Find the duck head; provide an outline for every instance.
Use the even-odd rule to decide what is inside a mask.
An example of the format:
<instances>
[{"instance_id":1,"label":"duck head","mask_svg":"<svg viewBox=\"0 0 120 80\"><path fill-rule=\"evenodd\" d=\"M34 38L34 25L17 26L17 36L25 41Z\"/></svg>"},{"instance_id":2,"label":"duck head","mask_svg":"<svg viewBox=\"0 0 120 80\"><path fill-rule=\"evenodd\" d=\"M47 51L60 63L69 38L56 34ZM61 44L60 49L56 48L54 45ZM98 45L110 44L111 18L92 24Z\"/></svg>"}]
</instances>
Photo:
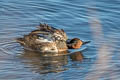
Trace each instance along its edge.
<instances>
[{"instance_id":1,"label":"duck head","mask_svg":"<svg viewBox=\"0 0 120 80\"><path fill-rule=\"evenodd\" d=\"M81 46L90 42L90 41L83 42L85 41L83 41L78 38L74 38L70 40L67 42L67 45L70 50L71 49L77 49L81 47Z\"/></svg>"}]
</instances>

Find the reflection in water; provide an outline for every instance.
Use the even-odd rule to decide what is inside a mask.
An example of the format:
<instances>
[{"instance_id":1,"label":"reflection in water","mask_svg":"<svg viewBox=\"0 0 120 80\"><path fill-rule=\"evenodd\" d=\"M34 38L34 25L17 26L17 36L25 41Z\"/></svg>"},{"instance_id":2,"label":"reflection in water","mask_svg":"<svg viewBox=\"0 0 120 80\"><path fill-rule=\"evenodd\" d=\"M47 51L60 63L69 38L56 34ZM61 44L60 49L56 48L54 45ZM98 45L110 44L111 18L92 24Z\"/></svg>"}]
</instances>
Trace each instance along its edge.
<instances>
[{"instance_id":1,"label":"reflection in water","mask_svg":"<svg viewBox=\"0 0 120 80\"><path fill-rule=\"evenodd\" d=\"M101 45L97 45L98 49L97 47L97 54L98 56L96 62L95 60L95 64L92 68L92 71L87 75L86 79L89 80L93 80L104 79L108 79L113 80L111 79L115 80L114 79L112 76L116 77L114 76L116 75L109 76L112 74L108 74L114 71L113 67L112 69L113 66L110 66L112 55L114 48L110 46L114 45L116 45L112 43L113 38L112 40L112 38L106 41L104 36L103 27L100 20L97 15L96 12L95 8L94 10L90 9L92 10L89 10L91 14L90 15L90 26L93 33L94 41L96 42L95 44L101 43ZM105 77L106 76L108 77Z\"/></svg>"},{"instance_id":2,"label":"reflection in water","mask_svg":"<svg viewBox=\"0 0 120 80\"><path fill-rule=\"evenodd\" d=\"M43 74L53 72L59 72L67 70L67 68L63 67L68 64L68 55L53 56L52 56L54 54L51 53L52 55L48 55L47 56L44 54L32 51L24 50L24 53L19 57L22 58L24 64L27 64L29 68L30 68L34 71L38 73ZM82 61L83 57L82 53L80 52L74 52L76 53L72 53L71 52L70 57L73 61Z\"/></svg>"},{"instance_id":3,"label":"reflection in water","mask_svg":"<svg viewBox=\"0 0 120 80\"><path fill-rule=\"evenodd\" d=\"M29 64L32 68L33 70L34 68L36 72L42 73L57 72L64 71L65 69L61 67L64 65L66 65L68 60L67 61L67 56L47 56L43 54L37 53L39 52L29 51L25 50L22 56L20 57L22 58L26 61L24 61L25 64Z\"/></svg>"},{"instance_id":4,"label":"reflection in water","mask_svg":"<svg viewBox=\"0 0 120 80\"><path fill-rule=\"evenodd\" d=\"M70 57L72 61L82 61L84 57L82 53L83 52L77 51L79 52L75 52L71 54L70 53Z\"/></svg>"}]
</instances>

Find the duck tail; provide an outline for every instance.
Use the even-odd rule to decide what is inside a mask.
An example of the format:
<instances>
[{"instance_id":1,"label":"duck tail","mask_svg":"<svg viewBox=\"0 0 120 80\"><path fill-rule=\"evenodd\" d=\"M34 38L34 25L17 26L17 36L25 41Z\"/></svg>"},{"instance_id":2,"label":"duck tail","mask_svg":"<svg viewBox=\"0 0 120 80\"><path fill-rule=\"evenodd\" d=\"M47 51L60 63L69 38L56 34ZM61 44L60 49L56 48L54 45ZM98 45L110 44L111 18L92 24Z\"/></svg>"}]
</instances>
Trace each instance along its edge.
<instances>
[{"instance_id":1,"label":"duck tail","mask_svg":"<svg viewBox=\"0 0 120 80\"><path fill-rule=\"evenodd\" d=\"M25 45L24 39L22 38L16 38L16 41L22 45Z\"/></svg>"}]
</instances>

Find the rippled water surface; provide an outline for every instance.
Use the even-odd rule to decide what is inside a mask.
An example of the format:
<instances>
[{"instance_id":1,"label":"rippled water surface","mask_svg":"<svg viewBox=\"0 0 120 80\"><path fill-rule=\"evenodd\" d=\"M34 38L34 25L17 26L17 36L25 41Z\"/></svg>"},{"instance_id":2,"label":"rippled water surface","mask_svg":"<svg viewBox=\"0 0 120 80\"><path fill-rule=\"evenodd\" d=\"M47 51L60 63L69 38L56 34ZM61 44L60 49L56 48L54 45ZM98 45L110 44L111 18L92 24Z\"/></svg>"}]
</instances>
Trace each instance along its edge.
<instances>
[{"instance_id":1,"label":"rippled water surface","mask_svg":"<svg viewBox=\"0 0 120 80\"><path fill-rule=\"evenodd\" d=\"M120 1L118 0L0 0L0 80L119 80L120 78ZM29 51L24 50L19 44L15 42L15 38L17 38L29 33L31 31L36 29L35 25L36 27L40 22L45 23L46 23L57 28L61 28L65 30L70 39L71 38L77 37L85 41L89 40L92 42L88 44L81 47L80 51L78 50L74 51L72 54L61 56L41 56L41 54L35 52Z\"/></svg>"}]
</instances>

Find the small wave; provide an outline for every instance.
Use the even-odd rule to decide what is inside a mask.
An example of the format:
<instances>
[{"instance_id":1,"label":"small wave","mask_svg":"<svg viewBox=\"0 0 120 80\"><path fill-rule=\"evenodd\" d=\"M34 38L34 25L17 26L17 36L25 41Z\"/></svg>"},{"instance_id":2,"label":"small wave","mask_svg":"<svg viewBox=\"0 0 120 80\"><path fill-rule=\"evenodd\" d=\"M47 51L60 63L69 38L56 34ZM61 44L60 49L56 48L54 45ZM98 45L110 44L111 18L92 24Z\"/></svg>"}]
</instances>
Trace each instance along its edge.
<instances>
[{"instance_id":1,"label":"small wave","mask_svg":"<svg viewBox=\"0 0 120 80\"><path fill-rule=\"evenodd\" d=\"M20 53L21 49L20 45L18 45L15 41L11 42L13 41L9 42L6 42L0 43L0 50L4 53L8 55L17 55L15 54Z\"/></svg>"}]
</instances>

